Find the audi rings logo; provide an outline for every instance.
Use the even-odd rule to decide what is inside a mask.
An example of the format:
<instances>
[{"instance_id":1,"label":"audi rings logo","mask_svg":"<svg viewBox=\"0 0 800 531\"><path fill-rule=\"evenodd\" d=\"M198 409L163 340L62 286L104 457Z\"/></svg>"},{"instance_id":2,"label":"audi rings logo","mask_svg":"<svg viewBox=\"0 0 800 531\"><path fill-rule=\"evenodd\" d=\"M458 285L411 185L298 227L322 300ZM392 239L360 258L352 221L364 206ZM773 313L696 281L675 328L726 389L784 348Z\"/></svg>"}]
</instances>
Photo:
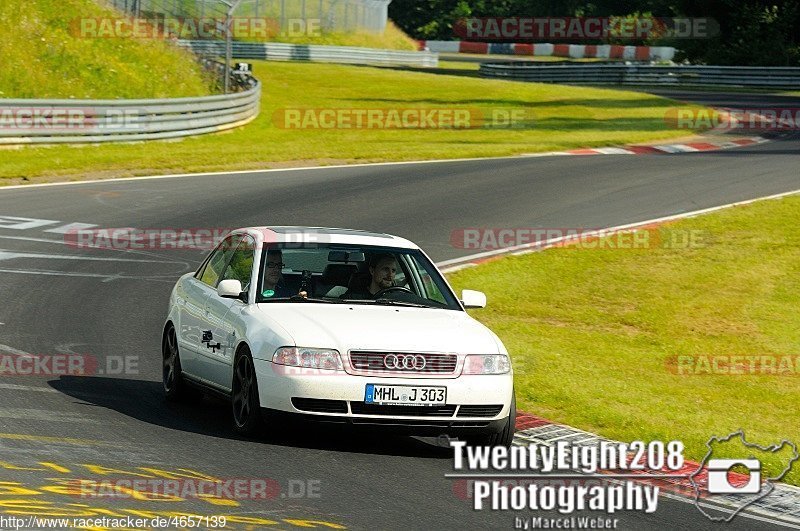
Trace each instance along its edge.
<instances>
[{"instance_id":1,"label":"audi rings logo","mask_svg":"<svg viewBox=\"0 0 800 531\"><path fill-rule=\"evenodd\" d=\"M423 371L426 365L426 359L421 355L400 355L390 354L384 357L384 366L390 370L409 370Z\"/></svg>"}]
</instances>

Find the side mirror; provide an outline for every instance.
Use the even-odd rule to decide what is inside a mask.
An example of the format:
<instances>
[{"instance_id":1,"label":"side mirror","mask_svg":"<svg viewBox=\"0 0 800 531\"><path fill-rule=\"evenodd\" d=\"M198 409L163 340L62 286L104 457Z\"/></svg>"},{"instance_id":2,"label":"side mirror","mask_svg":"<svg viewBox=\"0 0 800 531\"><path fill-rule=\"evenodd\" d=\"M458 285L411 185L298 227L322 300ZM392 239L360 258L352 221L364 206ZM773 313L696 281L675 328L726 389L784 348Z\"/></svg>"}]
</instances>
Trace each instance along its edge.
<instances>
[{"instance_id":1,"label":"side mirror","mask_svg":"<svg viewBox=\"0 0 800 531\"><path fill-rule=\"evenodd\" d=\"M217 290L218 295L222 298L236 299L243 300L246 298L246 293L243 293L241 281L234 279L222 280L218 285Z\"/></svg>"},{"instance_id":2,"label":"side mirror","mask_svg":"<svg viewBox=\"0 0 800 531\"><path fill-rule=\"evenodd\" d=\"M468 290L466 289L462 291L461 301L465 308L482 308L486 307L487 301L486 295L482 292L473 290Z\"/></svg>"}]
</instances>

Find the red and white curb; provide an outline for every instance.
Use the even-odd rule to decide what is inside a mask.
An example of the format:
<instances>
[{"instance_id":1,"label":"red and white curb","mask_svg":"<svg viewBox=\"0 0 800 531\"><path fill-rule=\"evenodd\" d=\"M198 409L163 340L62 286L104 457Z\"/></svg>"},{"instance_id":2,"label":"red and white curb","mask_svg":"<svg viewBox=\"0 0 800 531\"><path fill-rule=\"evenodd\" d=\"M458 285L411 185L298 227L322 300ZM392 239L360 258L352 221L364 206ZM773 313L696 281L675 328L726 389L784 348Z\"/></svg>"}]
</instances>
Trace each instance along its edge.
<instances>
[{"instance_id":1,"label":"red and white curb","mask_svg":"<svg viewBox=\"0 0 800 531\"><path fill-rule=\"evenodd\" d=\"M575 446L598 445L600 441L615 442L595 434L552 422L527 413L518 413L516 421L516 431L513 444L524 446L531 444L552 446L557 442L566 441ZM770 494L751 504L739 515L744 516L760 515L770 520L788 524L792 527L796 524L800 524L800 488L778 482ZM682 469L675 471L641 471L633 481L642 482L659 487L660 491L677 495L669 497L693 501L695 496L695 490L687 476L697 471L700 467L699 463L686 460ZM701 496L703 506L731 513L736 510L742 502L732 495L714 495L712 504L705 496ZM693 478L702 490L709 480L705 469ZM743 484L747 482L747 475L738 475ZM675 474L674 478L664 478L664 474Z\"/></svg>"},{"instance_id":2,"label":"red and white curb","mask_svg":"<svg viewBox=\"0 0 800 531\"><path fill-rule=\"evenodd\" d=\"M515 43L495 43L464 41L450 41L422 40L418 41L420 50L442 53L459 53L503 55L580 58L597 58L645 61L652 60L672 60L675 55L676 49L672 47L605 45L554 44L548 43L527 44Z\"/></svg>"},{"instance_id":3,"label":"red and white curb","mask_svg":"<svg viewBox=\"0 0 800 531\"><path fill-rule=\"evenodd\" d=\"M709 140L676 144L652 145L633 145L620 147L582 148L573 150L530 154L525 155L531 157L561 156L574 155L584 156L591 155L641 155L687 153L724 150L759 144L768 143L769 139L762 137L746 137L732 140L721 141Z\"/></svg>"}]
</instances>

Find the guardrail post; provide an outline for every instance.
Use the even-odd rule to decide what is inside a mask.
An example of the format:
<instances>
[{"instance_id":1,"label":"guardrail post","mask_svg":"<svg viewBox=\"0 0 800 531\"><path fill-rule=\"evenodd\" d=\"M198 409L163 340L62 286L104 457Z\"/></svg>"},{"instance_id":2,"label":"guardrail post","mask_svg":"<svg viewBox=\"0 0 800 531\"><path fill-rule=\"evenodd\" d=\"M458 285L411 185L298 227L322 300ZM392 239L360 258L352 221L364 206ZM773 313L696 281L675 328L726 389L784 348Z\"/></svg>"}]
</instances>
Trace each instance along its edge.
<instances>
[{"instance_id":1,"label":"guardrail post","mask_svg":"<svg viewBox=\"0 0 800 531\"><path fill-rule=\"evenodd\" d=\"M225 34L226 38L225 68L224 85L224 93L228 94L230 90L230 75L229 71L232 60L232 32L231 30L233 14L240 4L241 4L242 0L235 0L231 3L226 0L218 0L228 7L226 14Z\"/></svg>"}]
</instances>

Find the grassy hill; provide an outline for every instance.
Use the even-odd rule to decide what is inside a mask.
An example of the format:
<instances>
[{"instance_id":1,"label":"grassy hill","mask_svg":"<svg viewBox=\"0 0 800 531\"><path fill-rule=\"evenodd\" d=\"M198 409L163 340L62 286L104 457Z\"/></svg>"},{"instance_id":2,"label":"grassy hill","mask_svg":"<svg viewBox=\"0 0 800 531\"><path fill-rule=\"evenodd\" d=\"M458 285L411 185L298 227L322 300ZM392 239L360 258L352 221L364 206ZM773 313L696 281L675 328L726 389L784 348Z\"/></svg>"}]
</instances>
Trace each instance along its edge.
<instances>
[{"instance_id":1,"label":"grassy hill","mask_svg":"<svg viewBox=\"0 0 800 531\"><path fill-rule=\"evenodd\" d=\"M115 17L119 14L90 0L1 0L0 5L0 70L0 98L148 98L194 96L209 94L212 90L212 81L192 59L190 54L163 41L151 39L97 38L80 38L70 27L82 18Z\"/></svg>"},{"instance_id":2,"label":"grassy hill","mask_svg":"<svg viewBox=\"0 0 800 531\"><path fill-rule=\"evenodd\" d=\"M354 32L324 32L318 35L274 35L267 39L259 38L246 38L239 39L246 41L270 41L301 44L334 45L339 46L353 46L371 48L416 51L418 47L417 41L407 35L393 23L389 21L384 32L379 34L364 31Z\"/></svg>"}]
</instances>

